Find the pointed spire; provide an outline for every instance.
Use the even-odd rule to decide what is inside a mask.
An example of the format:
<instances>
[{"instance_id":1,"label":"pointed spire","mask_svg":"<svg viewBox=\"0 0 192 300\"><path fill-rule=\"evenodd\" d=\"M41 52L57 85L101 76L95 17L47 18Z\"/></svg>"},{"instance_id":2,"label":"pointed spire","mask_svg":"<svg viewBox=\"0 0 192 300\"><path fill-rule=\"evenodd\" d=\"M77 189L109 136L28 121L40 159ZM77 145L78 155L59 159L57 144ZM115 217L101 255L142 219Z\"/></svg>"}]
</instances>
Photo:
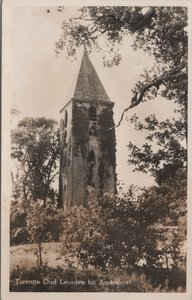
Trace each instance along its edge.
<instances>
[{"instance_id":1,"label":"pointed spire","mask_svg":"<svg viewBox=\"0 0 192 300\"><path fill-rule=\"evenodd\" d=\"M97 73L92 64L87 53L86 49L84 49L84 53L82 59L77 80L73 97L80 100L95 101L110 101L108 96L97 74Z\"/></svg>"}]
</instances>

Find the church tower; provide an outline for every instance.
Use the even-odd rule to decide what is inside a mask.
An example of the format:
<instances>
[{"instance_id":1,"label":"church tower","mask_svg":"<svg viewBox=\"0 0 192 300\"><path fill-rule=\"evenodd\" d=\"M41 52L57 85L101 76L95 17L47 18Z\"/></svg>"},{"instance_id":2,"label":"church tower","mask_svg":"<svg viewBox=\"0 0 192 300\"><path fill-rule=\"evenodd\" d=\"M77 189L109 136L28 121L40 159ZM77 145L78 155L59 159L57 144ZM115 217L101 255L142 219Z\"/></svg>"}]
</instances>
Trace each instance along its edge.
<instances>
[{"instance_id":1,"label":"church tower","mask_svg":"<svg viewBox=\"0 0 192 300\"><path fill-rule=\"evenodd\" d=\"M86 206L87 202L88 188L93 187L97 195L101 195L106 192L115 193L116 189L116 175L115 171L116 161L116 145L114 124L113 117L113 102L111 102L86 52L84 52L80 67L71 97L60 112L61 116L60 127L60 166L59 189L59 206L67 209L72 206L79 205Z\"/></svg>"}]
</instances>

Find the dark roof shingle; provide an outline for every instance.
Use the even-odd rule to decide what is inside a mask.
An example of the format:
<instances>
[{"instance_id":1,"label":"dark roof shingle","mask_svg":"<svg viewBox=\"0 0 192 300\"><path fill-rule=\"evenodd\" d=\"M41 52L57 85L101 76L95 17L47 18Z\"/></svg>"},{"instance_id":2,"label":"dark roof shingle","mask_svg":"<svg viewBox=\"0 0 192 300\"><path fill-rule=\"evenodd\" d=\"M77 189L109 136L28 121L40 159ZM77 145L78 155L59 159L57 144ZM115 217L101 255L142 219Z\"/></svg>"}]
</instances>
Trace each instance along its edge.
<instances>
[{"instance_id":1,"label":"dark roof shingle","mask_svg":"<svg viewBox=\"0 0 192 300\"><path fill-rule=\"evenodd\" d=\"M110 101L108 96L98 76L98 75L91 62L85 50L83 56L80 67L74 94L73 97L80 100L97 101Z\"/></svg>"}]
</instances>

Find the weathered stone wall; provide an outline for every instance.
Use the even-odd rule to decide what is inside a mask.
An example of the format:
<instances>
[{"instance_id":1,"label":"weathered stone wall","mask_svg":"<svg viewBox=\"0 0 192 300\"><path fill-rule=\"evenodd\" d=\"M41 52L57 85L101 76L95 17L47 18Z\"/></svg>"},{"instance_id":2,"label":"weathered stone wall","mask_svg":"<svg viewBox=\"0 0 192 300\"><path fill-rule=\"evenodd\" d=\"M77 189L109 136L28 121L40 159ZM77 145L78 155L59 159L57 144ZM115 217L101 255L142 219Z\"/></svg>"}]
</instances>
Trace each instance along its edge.
<instances>
[{"instance_id":1,"label":"weathered stone wall","mask_svg":"<svg viewBox=\"0 0 192 300\"><path fill-rule=\"evenodd\" d=\"M88 136L89 123L88 116L88 110L87 106L81 103L73 101L73 125L72 130L73 142L72 146L73 150L73 165L72 176L73 186L72 205L81 205L86 206L87 180L87 162Z\"/></svg>"},{"instance_id":2,"label":"weathered stone wall","mask_svg":"<svg viewBox=\"0 0 192 300\"><path fill-rule=\"evenodd\" d=\"M116 144L115 131L113 117L113 111L111 106L105 106L102 110L99 115L99 120L98 120L100 136L100 150L101 154L100 161L99 170L100 188L103 195L104 192L108 192L115 193L116 191L116 171L115 173L116 165Z\"/></svg>"},{"instance_id":3,"label":"weathered stone wall","mask_svg":"<svg viewBox=\"0 0 192 300\"><path fill-rule=\"evenodd\" d=\"M70 201L72 193L72 137L71 133L72 127L72 103L70 102L64 108L61 112L60 115L60 166L59 187L59 202L61 207L70 207L71 204Z\"/></svg>"},{"instance_id":4,"label":"weathered stone wall","mask_svg":"<svg viewBox=\"0 0 192 300\"><path fill-rule=\"evenodd\" d=\"M112 103L87 101L80 101L72 99L72 101L65 107L61 113L61 147L60 170L60 197L64 207L68 208L75 205L81 205L86 206L87 202L88 186L93 186L98 196L106 192L115 193L116 191L116 175L115 171L116 163L116 158L115 154L116 150L115 132L114 128L110 129L114 126L113 117ZM89 109L93 104L96 108L96 120L89 120ZM66 112L67 110L68 119L66 124Z\"/></svg>"},{"instance_id":5,"label":"weathered stone wall","mask_svg":"<svg viewBox=\"0 0 192 300\"><path fill-rule=\"evenodd\" d=\"M108 129L114 126L112 106L111 103L103 104L96 102L94 104L96 106L97 116L96 121L89 121L88 108L94 103L92 102L77 102L74 102L73 109L73 168L73 185L74 189L73 194L73 204L82 204L86 205L87 199L87 186L89 185L94 187L97 194L102 194L105 192L109 192L114 193L116 190L116 178L115 167L116 163L115 156L116 147L115 140L115 132L113 127L112 131ZM93 151L95 155L94 165L89 160L90 151ZM89 134L90 128L95 128L95 135L91 136Z\"/></svg>"}]
</instances>

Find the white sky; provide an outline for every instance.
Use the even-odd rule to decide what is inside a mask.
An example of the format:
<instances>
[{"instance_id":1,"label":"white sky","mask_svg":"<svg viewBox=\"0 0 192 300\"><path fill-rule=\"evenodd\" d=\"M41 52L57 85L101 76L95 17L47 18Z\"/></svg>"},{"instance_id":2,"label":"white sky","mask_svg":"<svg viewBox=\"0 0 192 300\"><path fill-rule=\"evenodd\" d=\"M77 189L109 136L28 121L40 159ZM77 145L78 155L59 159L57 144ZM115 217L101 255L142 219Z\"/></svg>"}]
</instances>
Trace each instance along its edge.
<instances>
[{"instance_id":1,"label":"white sky","mask_svg":"<svg viewBox=\"0 0 192 300\"><path fill-rule=\"evenodd\" d=\"M19 118L30 116L35 117L42 116L54 118L59 120L59 111L63 106L77 69L78 61L72 62L66 59L65 53L61 53L57 58L55 55L55 42L58 41L62 32L61 27L63 21L76 14L75 8L66 8L64 12L58 12L56 7L52 8L30 7L28 8L19 7L12 10L12 36L10 36L11 48L11 69L12 78L11 83L12 99L12 106L21 112ZM91 53L90 58L111 100L115 102L114 111L114 118L116 123L118 122L122 111L129 105L132 95L131 91L140 76L144 67L149 67L154 63L153 58L142 51L133 51L131 47L132 40L129 36L124 42L124 46L121 49L123 59L118 67L108 68L103 66L102 58L105 52L104 47L101 52ZM139 173L132 173L132 167L127 164L128 154L126 146L130 141L140 145L144 142L144 138L143 133L138 133L124 120L121 126L116 129L117 149L117 172L119 180L127 185L132 184L145 185L147 186L152 184L153 180L150 176ZM161 119L165 119L174 114L173 109L173 102L159 98L159 100L151 101L140 105L129 112L128 117L136 113L143 118L148 115L154 113ZM81 59L81 50L78 59ZM47 9L50 9L50 13L47 13Z\"/></svg>"}]
</instances>

